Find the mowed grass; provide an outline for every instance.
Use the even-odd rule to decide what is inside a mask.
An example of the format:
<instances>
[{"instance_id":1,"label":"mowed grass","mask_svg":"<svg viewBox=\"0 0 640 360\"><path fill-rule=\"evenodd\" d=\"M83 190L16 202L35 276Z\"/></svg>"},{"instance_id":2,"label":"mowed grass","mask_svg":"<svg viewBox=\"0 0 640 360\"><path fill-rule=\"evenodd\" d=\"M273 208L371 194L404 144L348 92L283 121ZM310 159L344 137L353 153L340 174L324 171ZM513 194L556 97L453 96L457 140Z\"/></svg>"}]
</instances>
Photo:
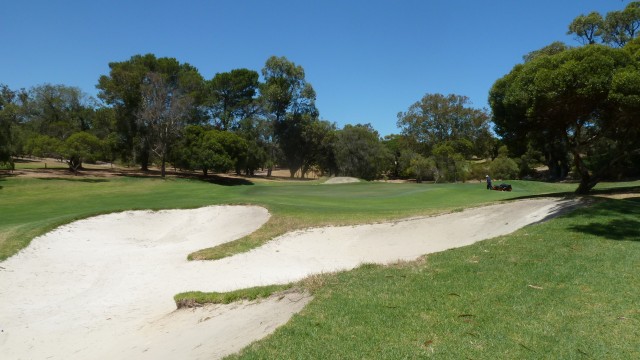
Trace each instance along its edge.
<instances>
[{"instance_id":1,"label":"mowed grass","mask_svg":"<svg viewBox=\"0 0 640 360\"><path fill-rule=\"evenodd\" d=\"M426 184L361 183L336 185L322 185L317 182L273 182L257 181L251 185L224 185L192 179L167 179L136 177L96 178L25 178L0 176L0 260L7 258L26 246L33 238L63 224L79 219L110 212L138 209L190 208L219 204L253 204L266 207L272 214L270 222L256 233L230 245L230 250L215 249L212 254L198 258L215 258L252 248L275 236L292 229L329 224L345 224L375 221L447 211L523 196L571 191L572 185L528 182L514 182L514 192L484 191L484 184L480 183L430 185Z\"/></svg>"},{"instance_id":2,"label":"mowed grass","mask_svg":"<svg viewBox=\"0 0 640 360\"><path fill-rule=\"evenodd\" d=\"M545 223L527 227L511 235L481 242L474 245L427 256L420 261L389 266L365 265L353 271L324 276L324 285L315 291L315 298L303 311L265 340L255 343L231 359L479 359L640 359L640 214L640 197L624 200L607 200Z\"/></svg>"}]
</instances>

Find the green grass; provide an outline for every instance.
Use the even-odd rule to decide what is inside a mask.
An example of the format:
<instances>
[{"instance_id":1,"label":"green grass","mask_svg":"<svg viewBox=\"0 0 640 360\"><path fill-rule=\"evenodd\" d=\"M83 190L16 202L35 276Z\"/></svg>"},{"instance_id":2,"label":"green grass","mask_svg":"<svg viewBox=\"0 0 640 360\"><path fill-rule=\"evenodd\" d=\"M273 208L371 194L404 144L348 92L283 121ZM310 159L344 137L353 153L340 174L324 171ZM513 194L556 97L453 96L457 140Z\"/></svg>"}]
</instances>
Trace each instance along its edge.
<instances>
[{"instance_id":1,"label":"green grass","mask_svg":"<svg viewBox=\"0 0 640 360\"><path fill-rule=\"evenodd\" d=\"M326 276L325 285L315 292L315 299L286 325L265 340L256 343L230 359L373 359L415 359L419 358L472 359L631 359L640 358L640 273L640 197L632 200L608 200L543 224L527 227L512 235L481 242L471 246L430 255L421 261L388 266L365 265L353 271Z\"/></svg>"},{"instance_id":2,"label":"green grass","mask_svg":"<svg viewBox=\"0 0 640 360\"><path fill-rule=\"evenodd\" d=\"M236 301L247 300L254 300L262 298L266 298L276 293L280 293L289 290L293 287L293 284L289 284L285 285L273 285L248 288L224 293L212 292L206 292L194 291L181 293L174 296L174 300L178 309L187 307L188 308L200 306L207 304L228 304Z\"/></svg>"}]
</instances>

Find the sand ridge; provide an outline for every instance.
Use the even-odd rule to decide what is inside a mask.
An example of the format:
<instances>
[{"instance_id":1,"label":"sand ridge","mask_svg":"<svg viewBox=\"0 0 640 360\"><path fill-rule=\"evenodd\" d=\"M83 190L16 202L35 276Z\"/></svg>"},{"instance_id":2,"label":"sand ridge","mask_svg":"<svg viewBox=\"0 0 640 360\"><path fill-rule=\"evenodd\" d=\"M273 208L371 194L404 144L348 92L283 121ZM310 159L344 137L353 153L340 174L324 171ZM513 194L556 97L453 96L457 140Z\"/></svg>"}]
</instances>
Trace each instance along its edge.
<instances>
[{"instance_id":1,"label":"sand ridge","mask_svg":"<svg viewBox=\"0 0 640 360\"><path fill-rule=\"evenodd\" d=\"M294 293L257 302L176 311L172 296L183 291L227 291L254 286L285 283L300 280L312 274L351 269L363 263L389 263L401 260L413 260L424 254L470 244L477 241L509 233L523 226L540 221L574 205L574 200L536 199L498 204L444 215L378 224L338 227L325 227L287 233L252 251L216 261L186 261L186 255L195 250L233 240L254 231L269 219L266 209L253 206L215 206L189 210L133 211L103 215L71 223L33 240L30 246L0 264L0 344L4 358L97 359L137 358L141 359L218 358L240 350L244 346L267 335L304 307L311 299L308 295Z\"/></svg>"}]
</instances>

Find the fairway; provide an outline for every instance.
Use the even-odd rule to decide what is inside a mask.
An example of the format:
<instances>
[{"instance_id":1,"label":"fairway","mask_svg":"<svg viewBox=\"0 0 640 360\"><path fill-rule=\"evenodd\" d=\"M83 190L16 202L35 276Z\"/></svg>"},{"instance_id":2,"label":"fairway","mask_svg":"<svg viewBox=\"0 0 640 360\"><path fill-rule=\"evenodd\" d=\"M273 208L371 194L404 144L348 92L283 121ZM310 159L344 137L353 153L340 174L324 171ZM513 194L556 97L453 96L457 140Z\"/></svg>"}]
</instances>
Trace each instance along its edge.
<instances>
[{"instance_id":1,"label":"fairway","mask_svg":"<svg viewBox=\"0 0 640 360\"><path fill-rule=\"evenodd\" d=\"M532 196L547 193L570 192L573 187L569 184L550 184L526 182L514 182L514 192L486 192L482 183L427 185L421 184L362 183L350 184L322 185L318 182L241 182L249 185L225 185L189 179L168 179L128 177L112 178L40 178L0 177L1 193L0 216L3 220L0 224L0 259L5 259L24 247L31 239L65 223L90 216L117 211L148 209L192 208L209 205L224 204L251 204L266 207L278 219L297 228L331 224L348 224L378 221L443 212L514 198ZM292 228L277 228L269 236L282 234Z\"/></svg>"}]
</instances>

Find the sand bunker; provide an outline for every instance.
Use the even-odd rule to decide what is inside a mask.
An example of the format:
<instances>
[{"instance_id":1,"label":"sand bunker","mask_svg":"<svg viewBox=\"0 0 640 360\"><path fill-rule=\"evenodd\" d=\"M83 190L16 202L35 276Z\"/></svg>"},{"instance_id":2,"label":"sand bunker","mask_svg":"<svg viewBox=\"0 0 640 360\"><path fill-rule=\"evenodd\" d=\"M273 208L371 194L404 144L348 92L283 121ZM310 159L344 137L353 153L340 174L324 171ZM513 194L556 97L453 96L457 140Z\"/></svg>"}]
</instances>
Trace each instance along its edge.
<instances>
[{"instance_id":1,"label":"sand bunker","mask_svg":"<svg viewBox=\"0 0 640 360\"><path fill-rule=\"evenodd\" d=\"M352 177L331 177L331 178L324 182L323 184L336 184L355 183L360 182L360 180L356 178Z\"/></svg>"},{"instance_id":2,"label":"sand bunker","mask_svg":"<svg viewBox=\"0 0 640 360\"><path fill-rule=\"evenodd\" d=\"M243 303L174 311L173 294L189 290L226 291L254 286L296 281L315 273L351 269L365 262L387 263L415 259L423 254L471 244L476 241L509 233L521 227L544 219L576 203L549 199L538 199L496 205L439 216L372 225L320 228L288 233L250 252L212 262L189 262L185 260L187 254L195 250L232 240L254 231L270 218L267 211L258 207L222 206L180 211L133 211L100 216L72 223L33 240L30 246L0 265L0 346L3 358L96 359L134 358L139 359L184 359L219 358L234 352L273 331L306 305L311 298L303 294L291 294L254 303Z\"/></svg>"}]
</instances>

